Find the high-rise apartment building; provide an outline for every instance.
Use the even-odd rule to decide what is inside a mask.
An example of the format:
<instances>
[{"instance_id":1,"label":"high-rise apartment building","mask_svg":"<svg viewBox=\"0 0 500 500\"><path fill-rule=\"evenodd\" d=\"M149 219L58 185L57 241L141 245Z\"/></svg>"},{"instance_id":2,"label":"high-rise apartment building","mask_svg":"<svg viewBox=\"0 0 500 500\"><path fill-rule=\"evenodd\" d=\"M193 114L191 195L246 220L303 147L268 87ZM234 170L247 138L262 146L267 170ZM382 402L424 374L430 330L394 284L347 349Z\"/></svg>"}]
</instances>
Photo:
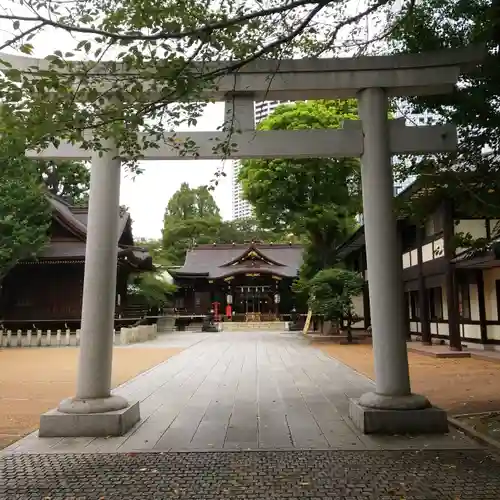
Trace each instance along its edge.
<instances>
[{"instance_id":1,"label":"high-rise apartment building","mask_svg":"<svg viewBox=\"0 0 500 500\"><path fill-rule=\"evenodd\" d=\"M238 181L238 176L241 166L239 161L235 161L232 170L232 215L233 219L238 219L251 217L252 213L252 208L248 201L244 200L242 196L242 190L241 185ZM285 103L290 101L263 101L255 103L255 121L256 125L272 113L278 105Z\"/></svg>"},{"instance_id":2,"label":"high-rise apartment building","mask_svg":"<svg viewBox=\"0 0 500 500\"><path fill-rule=\"evenodd\" d=\"M238 180L238 176L241 166L240 161L235 161L233 166L232 175L232 219L239 219L248 218L252 216L252 208L247 200L243 199L241 183Z\"/></svg>"},{"instance_id":3,"label":"high-rise apartment building","mask_svg":"<svg viewBox=\"0 0 500 500\"><path fill-rule=\"evenodd\" d=\"M256 125L266 118L281 104L285 104L291 101L262 101L255 103L255 119Z\"/></svg>"}]
</instances>

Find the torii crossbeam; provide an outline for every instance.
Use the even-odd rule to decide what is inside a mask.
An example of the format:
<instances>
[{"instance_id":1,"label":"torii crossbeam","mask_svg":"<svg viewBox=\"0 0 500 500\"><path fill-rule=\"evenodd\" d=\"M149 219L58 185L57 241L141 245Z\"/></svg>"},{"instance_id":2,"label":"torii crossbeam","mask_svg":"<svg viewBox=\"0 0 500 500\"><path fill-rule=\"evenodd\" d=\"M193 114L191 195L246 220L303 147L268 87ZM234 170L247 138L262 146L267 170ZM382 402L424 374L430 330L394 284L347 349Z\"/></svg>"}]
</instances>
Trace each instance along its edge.
<instances>
[{"instance_id":1,"label":"torii crossbeam","mask_svg":"<svg viewBox=\"0 0 500 500\"><path fill-rule=\"evenodd\" d=\"M323 130L284 130L235 132L231 134L224 132L189 132L165 133L163 141L159 141L158 148L149 147L143 150L143 159L152 161L183 160L245 159L258 158L305 158L361 157L363 150L363 133L360 121L344 122L344 128ZM456 128L451 125L419 126L406 126L403 119L389 121L389 131L390 151L392 155L439 153L455 150L457 141ZM79 145L63 142L57 148L50 146L40 152L28 151L27 156L49 159L91 160L93 151L85 150ZM217 150L216 144L232 143L231 151ZM185 150L183 145L188 141L196 143L196 148ZM151 143L156 138L144 136L142 141Z\"/></svg>"}]
</instances>

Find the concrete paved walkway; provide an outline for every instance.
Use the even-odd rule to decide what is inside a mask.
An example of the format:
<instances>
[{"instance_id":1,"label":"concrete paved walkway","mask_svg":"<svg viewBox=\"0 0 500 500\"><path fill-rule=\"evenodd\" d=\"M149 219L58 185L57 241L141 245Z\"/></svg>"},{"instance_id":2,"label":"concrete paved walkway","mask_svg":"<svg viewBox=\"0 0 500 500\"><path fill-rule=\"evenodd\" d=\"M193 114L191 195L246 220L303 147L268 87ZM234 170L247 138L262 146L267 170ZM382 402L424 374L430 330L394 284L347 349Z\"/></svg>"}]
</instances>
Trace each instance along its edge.
<instances>
[{"instance_id":1,"label":"concrete paved walkway","mask_svg":"<svg viewBox=\"0 0 500 500\"><path fill-rule=\"evenodd\" d=\"M478 446L454 430L446 436L400 437L378 437L361 435L353 426L348 417L348 397L357 397L372 388L371 381L307 344L299 335L269 332L197 334L184 333L165 335L143 347L188 347L185 351L121 386L116 392L131 400L141 400L141 422L124 436L108 438L40 438L34 433L6 449L3 453L105 453L139 451L337 449L349 450L382 449L473 448Z\"/></svg>"}]
</instances>

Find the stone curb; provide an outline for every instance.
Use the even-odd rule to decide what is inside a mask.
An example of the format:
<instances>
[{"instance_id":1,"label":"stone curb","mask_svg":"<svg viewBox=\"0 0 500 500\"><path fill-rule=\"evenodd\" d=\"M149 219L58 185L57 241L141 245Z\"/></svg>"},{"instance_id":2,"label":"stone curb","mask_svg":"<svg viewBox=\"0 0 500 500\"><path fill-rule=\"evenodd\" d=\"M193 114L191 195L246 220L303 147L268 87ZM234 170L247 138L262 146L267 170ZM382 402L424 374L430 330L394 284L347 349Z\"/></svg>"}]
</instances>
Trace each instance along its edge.
<instances>
[{"instance_id":1,"label":"stone curb","mask_svg":"<svg viewBox=\"0 0 500 500\"><path fill-rule=\"evenodd\" d=\"M500 441L497 440L477 431L468 425L463 423L457 419L452 417L448 416L448 420L449 424L456 428L460 430L470 437L476 440L500 450Z\"/></svg>"}]
</instances>

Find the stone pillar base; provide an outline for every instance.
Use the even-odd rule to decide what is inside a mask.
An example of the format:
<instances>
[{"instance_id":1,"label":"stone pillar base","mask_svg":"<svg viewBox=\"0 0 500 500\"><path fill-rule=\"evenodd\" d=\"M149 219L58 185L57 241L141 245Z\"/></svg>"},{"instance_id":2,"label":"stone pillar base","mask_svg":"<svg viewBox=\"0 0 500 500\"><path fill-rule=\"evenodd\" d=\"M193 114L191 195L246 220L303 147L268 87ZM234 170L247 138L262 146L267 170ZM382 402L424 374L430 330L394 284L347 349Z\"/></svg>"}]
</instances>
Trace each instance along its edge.
<instances>
[{"instance_id":1,"label":"stone pillar base","mask_svg":"<svg viewBox=\"0 0 500 500\"><path fill-rule=\"evenodd\" d=\"M56 409L47 412L41 415L40 422L39 437L95 437L120 436L124 434L134 426L140 419L139 401L130 404L125 408L119 410L100 413L63 413Z\"/></svg>"},{"instance_id":2,"label":"stone pillar base","mask_svg":"<svg viewBox=\"0 0 500 500\"><path fill-rule=\"evenodd\" d=\"M380 409L365 407L359 404L358 400L351 399L349 405L349 416L357 428L361 430L364 434L382 434L386 435L405 434L443 434L448 432L448 426L447 415L445 411L439 408L433 407L429 407L421 409Z\"/></svg>"}]
</instances>

